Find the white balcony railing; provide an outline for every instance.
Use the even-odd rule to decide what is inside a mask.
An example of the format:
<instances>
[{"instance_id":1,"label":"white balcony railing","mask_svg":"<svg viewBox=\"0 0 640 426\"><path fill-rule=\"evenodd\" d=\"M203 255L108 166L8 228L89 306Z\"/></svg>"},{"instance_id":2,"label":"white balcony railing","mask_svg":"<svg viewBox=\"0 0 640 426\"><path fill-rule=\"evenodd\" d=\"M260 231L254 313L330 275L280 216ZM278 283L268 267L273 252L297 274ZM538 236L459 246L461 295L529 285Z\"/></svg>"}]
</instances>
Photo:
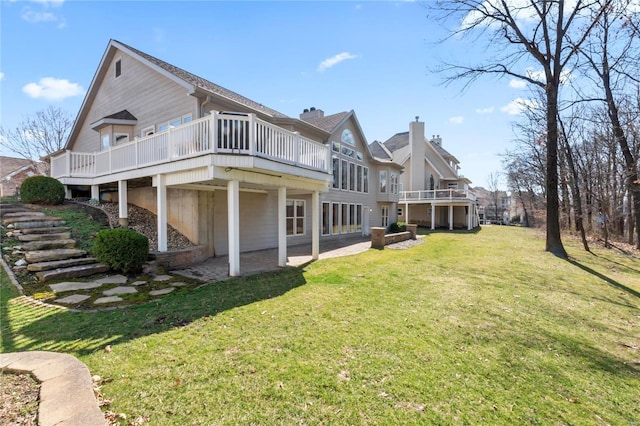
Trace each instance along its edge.
<instances>
[{"instance_id":1,"label":"white balcony railing","mask_svg":"<svg viewBox=\"0 0 640 426\"><path fill-rule=\"evenodd\" d=\"M400 202L432 201L436 202L439 201L475 201L476 197L474 193L468 190L450 189L443 189L439 190L409 191L400 191Z\"/></svg>"},{"instance_id":2,"label":"white balcony railing","mask_svg":"<svg viewBox=\"0 0 640 426\"><path fill-rule=\"evenodd\" d=\"M67 151L51 159L51 176L56 178L65 177L95 177L207 154L224 154L247 155L265 158L308 169L329 173L329 147L259 119L254 114L232 113L222 113L213 111L211 115L168 130L145 137L95 153L86 153Z\"/></svg>"}]
</instances>

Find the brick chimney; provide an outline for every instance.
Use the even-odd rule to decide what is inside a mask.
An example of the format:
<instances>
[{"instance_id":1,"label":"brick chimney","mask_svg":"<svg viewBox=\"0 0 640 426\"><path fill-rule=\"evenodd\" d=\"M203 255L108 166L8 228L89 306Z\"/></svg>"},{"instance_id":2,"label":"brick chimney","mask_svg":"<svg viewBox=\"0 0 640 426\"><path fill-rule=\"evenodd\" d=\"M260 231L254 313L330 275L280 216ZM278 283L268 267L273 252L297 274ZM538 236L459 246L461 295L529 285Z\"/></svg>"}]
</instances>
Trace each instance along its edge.
<instances>
[{"instance_id":1,"label":"brick chimney","mask_svg":"<svg viewBox=\"0 0 640 426\"><path fill-rule=\"evenodd\" d=\"M320 109L316 109L315 107L310 107L309 109L305 108L303 112L300 114L299 118L302 120L306 121L315 120L319 119L324 118L324 111Z\"/></svg>"},{"instance_id":2,"label":"brick chimney","mask_svg":"<svg viewBox=\"0 0 640 426\"><path fill-rule=\"evenodd\" d=\"M425 151L424 122L420 122L418 116L416 116L416 120L409 124L409 142L411 149L410 165L409 188L410 191L424 190L425 174Z\"/></svg>"}]
</instances>

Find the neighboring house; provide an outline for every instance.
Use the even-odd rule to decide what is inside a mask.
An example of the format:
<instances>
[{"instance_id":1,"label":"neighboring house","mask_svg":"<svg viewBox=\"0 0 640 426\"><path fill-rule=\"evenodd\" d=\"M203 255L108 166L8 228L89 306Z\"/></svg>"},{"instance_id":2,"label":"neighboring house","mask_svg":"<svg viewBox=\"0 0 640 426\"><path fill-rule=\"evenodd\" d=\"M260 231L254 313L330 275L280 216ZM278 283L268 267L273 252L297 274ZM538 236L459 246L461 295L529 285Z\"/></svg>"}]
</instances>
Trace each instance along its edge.
<instances>
[{"instance_id":1,"label":"neighboring house","mask_svg":"<svg viewBox=\"0 0 640 426\"><path fill-rule=\"evenodd\" d=\"M475 187L471 189L476 194L479 208L481 213L482 223L493 223L508 224L512 216L516 215L515 210L512 215L511 208L511 196L505 191L492 191L488 190L483 187Z\"/></svg>"},{"instance_id":2,"label":"neighboring house","mask_svg":"<svg viewBox=\"0 0 640 426\"><path fill-rule=\"evenodd\" d=\"M46 175L46 165L43 163L35 163L30 160L19 158L0 156L0 197L11 197L19 195L19 191L23 181L28 177L36 175Z\"/></svg>"},{"instance_id":3,"label":"neighboring house","mask_svg":"<svg viewBox=\"0 0 640 426\"><path fill-rule=\"evenodd\" d=\"M404 171L397 177L390 176L390 186L401 187L398 212L399 220L433 228L461 228L472 229L479 225L479 221L475 195L469 188L470 180L460 174L459 161L442 147L442 140L439 135L427 140L424 135L424 122L416 121L409 123L409 132L398 133L383 143L376 141L371 144L371 150L376 158L391 161L403 167Z\"/></svg>"},{"instance_id":4,"label":"neighboring house","mask_svg":"<svg viewBox=\"0 0 640 426\"><path fill-rule=\"evenodd\" d=\"M196 244L206 246L210 256L228 255L230 276L240 275L240 252L278 247L278 265L286 265L287 245L310 244L312 257L319 257L319 239L368 234L371 226L387 225L397 220L398 190L378 178L400 173L403 167L391 161L373 158L354 111L325 116L323 111L312 108L294 119L118 41L110 40L77 117L65 149L51 156L51 174L65 185L69 196L85 193L93 198L118 200L121 224L127 224L127 202L139 205L158 214L158 251L167 251L167 223L171 224Z\"/></svg>"}]
</instances>

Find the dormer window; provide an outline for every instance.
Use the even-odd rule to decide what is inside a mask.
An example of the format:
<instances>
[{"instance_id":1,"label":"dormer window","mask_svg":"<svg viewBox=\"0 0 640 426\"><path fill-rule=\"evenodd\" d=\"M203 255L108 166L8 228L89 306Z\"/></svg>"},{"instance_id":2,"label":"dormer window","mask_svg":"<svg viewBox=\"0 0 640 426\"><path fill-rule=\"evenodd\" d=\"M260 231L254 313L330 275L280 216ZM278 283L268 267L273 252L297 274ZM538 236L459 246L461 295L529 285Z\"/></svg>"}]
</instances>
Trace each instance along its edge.
<instances>
[{"instance_id":1,"label":"dormer window","mask_svg":"<svg viewBox=\"0 0 640 426\"><path fill-rule=\"evenodd\" d=\"M115 76L116 78L120 76L121 74L121 59L118 59L115 63Z\"/></svg>"}]
</instances>

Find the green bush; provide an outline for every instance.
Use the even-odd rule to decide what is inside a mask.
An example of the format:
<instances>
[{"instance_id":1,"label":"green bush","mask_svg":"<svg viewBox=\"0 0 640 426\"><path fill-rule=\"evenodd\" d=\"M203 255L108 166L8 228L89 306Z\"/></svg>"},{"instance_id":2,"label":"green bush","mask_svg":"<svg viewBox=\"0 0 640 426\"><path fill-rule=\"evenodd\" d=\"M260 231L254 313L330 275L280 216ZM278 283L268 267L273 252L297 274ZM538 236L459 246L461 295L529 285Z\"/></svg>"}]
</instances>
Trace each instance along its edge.
<instances>
[{"instance_id":1,"label":"green bush","mask_svg":"<svg viewBox=\"0 0 640 426\"><path fill-rule=\"evenodd\" d=\"M134 273L141 271L143 264L147 260L149 251L149 243L147 237L132 230L120 228L99 231L96 237L93 248L93 253L97 260L108 266L113 270L121 272L125 274Z\"/></svg>"},{"instance_id":2,"label":"green bush","mask_svg":"<svg viewBox=\"0 0 640 426\"><path fill-rule=\"evenodd\" d=\"M62 204L65 196L65 190L63 185L56 179L45 176L31 176L24 180L20 188L20 197L23 202L36 204L53 205Z\"/></svg>"},{"instance_id":3,"label":"green bush","mask_svg":"<svg viewBox=\"0 0 640 426\"><path fill-rule=\"evenodd\" d=\"M404 222L393 222L389 227L389 233L393 233L404 232L406 231L406 223Z\"/></svg>"}]
</instances>

